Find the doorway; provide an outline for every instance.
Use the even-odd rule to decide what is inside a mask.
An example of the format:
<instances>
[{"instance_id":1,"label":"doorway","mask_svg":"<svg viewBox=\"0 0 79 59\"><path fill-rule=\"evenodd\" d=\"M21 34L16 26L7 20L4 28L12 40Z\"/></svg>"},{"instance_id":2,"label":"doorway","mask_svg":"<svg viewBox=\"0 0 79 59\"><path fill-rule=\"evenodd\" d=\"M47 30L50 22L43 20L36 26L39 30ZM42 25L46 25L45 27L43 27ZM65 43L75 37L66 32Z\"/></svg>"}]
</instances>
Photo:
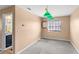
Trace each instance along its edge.
<instances>
[{"instance_id":1,"label":"doorway","mask_svg":"<svg viewBox=\"0 0 79 59\"><path fill-rule=\"evenodd\" d=\"M7 13L9 14L2 14L2 43L3 47L2 45L2 50L5 51L10 50L11 53L13 53L13 14L11 13Z\"/></svg>"}]
</instances>

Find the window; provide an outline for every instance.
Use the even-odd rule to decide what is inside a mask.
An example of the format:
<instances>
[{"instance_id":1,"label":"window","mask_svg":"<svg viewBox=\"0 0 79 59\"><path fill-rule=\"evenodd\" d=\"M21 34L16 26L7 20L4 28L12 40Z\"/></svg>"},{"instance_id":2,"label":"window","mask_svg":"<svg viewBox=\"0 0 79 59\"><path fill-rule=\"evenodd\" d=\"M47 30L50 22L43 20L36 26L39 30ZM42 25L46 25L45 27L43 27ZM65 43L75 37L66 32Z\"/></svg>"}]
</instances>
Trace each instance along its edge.
<instances>
[{"instance_id":1,"label":"window","mask_svg":"<svg viewBox=\"0 0 79 59\"><path fill-rule=\"evenodd\" d=\"M7 14L9 15L5 15L5 19L6 25L5 23L6 29L7 34L8 33L12 33L12 16L14 15L11 14Z\"/></svg>"},{"instance_id":2,"label":"window","mask_svg":"<svg viewBox=\"0 0 79 59\"><path fill-rule=\"evenodd\" d=\"M55 32L61 31L61 21L59 20L54 20L52 21L48 21L47 27L48 31L57 31Z\"/></svg>"}]
</instances>

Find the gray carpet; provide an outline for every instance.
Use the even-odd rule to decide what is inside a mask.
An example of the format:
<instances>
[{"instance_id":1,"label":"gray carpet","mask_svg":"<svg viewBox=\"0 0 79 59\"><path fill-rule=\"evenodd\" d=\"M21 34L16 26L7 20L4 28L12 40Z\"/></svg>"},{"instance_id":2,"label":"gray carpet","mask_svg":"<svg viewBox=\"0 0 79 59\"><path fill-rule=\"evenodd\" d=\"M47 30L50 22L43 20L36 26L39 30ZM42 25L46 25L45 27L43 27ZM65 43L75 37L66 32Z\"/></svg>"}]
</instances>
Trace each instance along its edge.
<instances>
[{"instance_id":1,"label":"gray carpet","mask_svg":"<svg viewBox=\"0 0 79 59\"><path fill-rule=\"evenodd\" d=\"M71 44L71 43L66 41L52 40L46 39L42 39L40 40L36 43L21 53L22 54L77 54L76 50L74 48Z\"/></svg>"}]
</instances>

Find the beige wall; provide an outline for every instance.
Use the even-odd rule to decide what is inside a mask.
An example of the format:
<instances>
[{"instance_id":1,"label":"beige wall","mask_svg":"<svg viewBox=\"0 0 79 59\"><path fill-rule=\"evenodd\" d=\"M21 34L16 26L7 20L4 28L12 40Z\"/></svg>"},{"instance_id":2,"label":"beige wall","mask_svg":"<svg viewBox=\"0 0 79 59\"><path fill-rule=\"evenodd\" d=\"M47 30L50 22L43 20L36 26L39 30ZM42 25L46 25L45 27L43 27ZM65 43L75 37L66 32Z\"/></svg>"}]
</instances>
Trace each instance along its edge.
<instances>
[{"instance_id":1,"label":"beige wall","mask_svg":"<svg viewBox=\"0 0 79 59\"><path fill-rule=\"evenodd\" d=\"M73 12L71 16L70 27L71 36L71 40L75 47L79 50L79 8Z\"/></svg>"},{"instance_id":2,"label":"beige wall","mask_svg":"<svg viewBox=\"0 0 79 59\"><path fill-rule=\"evenodd\" d=\"M16 15L15 13L15 53L19 52L21 50L26 47L26 46L39 39L40 39L41 25L41 23L40 18L34 15L33 15L25 10L21 8L19 7L21 6L16 6L15 11Z\"/></svg>"},{"instance_id":3,"label":"beige wall","mask_svg":"<svg viewBox=\"0 0 79 59\"><path fill-rule=\"evenodd\" d=\"M70 37L70 17L68 16L63 16L61 17L55 17L55 19L61 20L62 26L61 27L61 31L60 32L56 32L52 31L53 32L48 32L48 30L46 29L42 29L42 38L55 39L60 40L64 40L69 41Z\"/></svg>"}]
</instances>

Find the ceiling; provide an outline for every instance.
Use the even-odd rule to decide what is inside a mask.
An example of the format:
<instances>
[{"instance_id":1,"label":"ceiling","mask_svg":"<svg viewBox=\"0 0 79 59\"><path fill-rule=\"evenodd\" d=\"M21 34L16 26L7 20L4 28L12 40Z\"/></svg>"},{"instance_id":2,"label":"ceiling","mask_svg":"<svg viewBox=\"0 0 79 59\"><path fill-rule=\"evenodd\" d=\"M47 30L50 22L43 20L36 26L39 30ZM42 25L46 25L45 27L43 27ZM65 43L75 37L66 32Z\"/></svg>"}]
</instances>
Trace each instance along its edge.
<instances>
[{"instance_id":1,"label":"ceiling","mask_svg":"<svg viewBox=\"0 0 79 59\"><path fill-rule=\"evenodd\" d=\"M75 9L79 7L79 5L48 5L48 9L51 14L55 16L64 16L71 15L71 14ZM44 17L43 16L43 15L45 12L45 10L46 6L44 5L18 5L21 7L25 9L38 16ZM12 6L10 5L0 5L0 9L6 8Z\"/></svg>"},{"instance_id":2,"label":"ceiling","mask_svg":"<svg viewBox=\"0 0 79 59\"><path fill-rule=\"evenodd\" d=\"M52 15L57 16L66 16L71 14L75 9L79 7L78 5L49 5L48 8L49 11ZM21 5L23 8L28 9L29 9L30 12L36 15L44 17L43 16L43 15L45 12L45 7L47 6L43 5Z\"/></svg>"}]
</instances>

